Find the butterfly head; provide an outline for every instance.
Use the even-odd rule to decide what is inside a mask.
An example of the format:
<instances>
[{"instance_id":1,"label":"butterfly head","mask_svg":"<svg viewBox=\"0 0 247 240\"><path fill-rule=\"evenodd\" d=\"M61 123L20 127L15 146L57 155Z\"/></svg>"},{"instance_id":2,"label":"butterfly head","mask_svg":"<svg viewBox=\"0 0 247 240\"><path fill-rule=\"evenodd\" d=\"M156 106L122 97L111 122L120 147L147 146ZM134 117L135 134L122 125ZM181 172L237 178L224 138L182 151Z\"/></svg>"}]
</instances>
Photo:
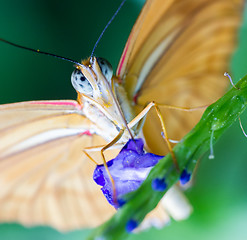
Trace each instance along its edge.
<instances>
[{"instance_id":1,"label":"butterfly head","mask_svg":"<svg viewBox=\"0 0 247 240\"><path fill-rule=\"evenodd\" d=\"M71 81L73 86L78 94L78 99L80 100L84 98L93 99L99 103L109 105L111 105L112 99L111 94L112 96L112 89L111 85L113 73L112 67L108 61L102 58L92 57L82 62L82 64L77 66L73 72L71 77Z\"/></svg>"},{"instance_id":2,"label":"butterfly head","mask_svg":"<svg viewBox=\"0 0 247 240\"><path fill-rule=\"evenodd\" d=\"M113 75L113 70L111 64L106 60L102 58L91 57L80 64L78 64L71 77L72 85L76 90L78 94L78 102L84 106L84 114L89 113L88 118L92 117L92 112L96 112L99 110L101 115L102 114L117 126L117 129L126 129L129 135L133 138L130 130L127 125L126 116L123 112L120 105L114 86L115 80L116 79Z\"/></svg>"}]
</instances>

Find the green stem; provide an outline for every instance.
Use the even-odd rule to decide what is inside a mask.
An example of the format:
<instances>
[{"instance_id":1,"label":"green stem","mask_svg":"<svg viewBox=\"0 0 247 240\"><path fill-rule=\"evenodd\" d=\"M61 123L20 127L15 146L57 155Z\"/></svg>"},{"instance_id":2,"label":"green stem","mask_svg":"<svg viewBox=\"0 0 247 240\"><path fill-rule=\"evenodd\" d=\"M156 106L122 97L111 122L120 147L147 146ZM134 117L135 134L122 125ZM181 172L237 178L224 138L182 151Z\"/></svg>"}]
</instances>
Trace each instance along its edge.
<instances>
[{"instance_id":1,"label":"green stem","mask_svg":"<svg viewBox=\"0 0 247 240\"><path fill-rule=\"evenodd\" d=\"M178 161L181 172L177 171L173 164L173 160L170 154L163 158L152 170L138 190L126 195L127 203L108 221L99 227L95 229L89 239L119 240L126 239L129 233L126 230L126 224L130 219L140 223L148 212L155 208L158 203L168 189L179 180L181 173L185 167L188 171L192 172L198 159L210 148L210 141L214 144L219 138L225 130L229 128L245 109L247 104L247 75L235 85L238 89L233 88L229 91L221 98L207 108L198 124L173 148L174 152ZM166 190L162 192L154 191L151 185L153 180L158 178L164 178L167 185Z\"/></svg>"}]
</instances>

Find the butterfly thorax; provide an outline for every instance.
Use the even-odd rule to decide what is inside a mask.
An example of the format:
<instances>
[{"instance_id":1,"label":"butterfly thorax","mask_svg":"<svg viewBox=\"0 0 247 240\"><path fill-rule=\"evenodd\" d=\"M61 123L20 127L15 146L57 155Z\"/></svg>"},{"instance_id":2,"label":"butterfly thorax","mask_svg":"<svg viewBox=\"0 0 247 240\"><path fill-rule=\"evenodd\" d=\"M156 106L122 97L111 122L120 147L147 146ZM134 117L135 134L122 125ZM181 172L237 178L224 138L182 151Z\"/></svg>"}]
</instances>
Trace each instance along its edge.
<instances>
[{"instance_id":1,"label":"butterfly thorax","mask_svg":"<svg viewBox=\"0 0 247 240\"><path fill-rule=\"evenodd\" d=\"M116 77L113 76L113 71L111 65L105 60L101 58L90 58L90 59L83 61L72 74L71 81L78 94L78 102L83 106L82 110L83 114L95 124L96 128L96 134L100 135L109 141L116 137L121 129L125 130L121 140L126 142L130 137L125 125L134 118L133 110L127 98L124 88L116 81Z\"/></svg>"}]
</instances>

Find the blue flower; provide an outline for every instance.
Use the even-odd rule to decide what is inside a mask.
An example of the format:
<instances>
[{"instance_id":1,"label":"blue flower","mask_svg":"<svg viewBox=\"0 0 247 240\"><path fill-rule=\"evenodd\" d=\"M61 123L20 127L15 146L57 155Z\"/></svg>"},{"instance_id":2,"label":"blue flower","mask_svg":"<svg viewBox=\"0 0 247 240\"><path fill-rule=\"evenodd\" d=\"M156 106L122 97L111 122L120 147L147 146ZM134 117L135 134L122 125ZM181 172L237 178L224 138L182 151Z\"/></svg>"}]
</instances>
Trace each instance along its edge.
<instances>
[{"instance_id":1,"label":"blue flower","mask_svg":"<svg viewBox=\"0 0 247 240\"><path fill-rule=\"evenodd\" d=\"M152 186L153 190L163 192L161 191L165 191L167 187L167 185L165 181L165 178L161 179L156 178L156 180L155 178L152 182Z\"/></svg>"},{"instance_id":2,"label":"blue flower","mask_svg":"<svg viewBox=\"0 0 247 240\"><path fill-rule=\"evenodd\" d=\"M186 171L188 170L184 169L180 177L180 181L181 185L184 185L189 182L191 178L191 174Z\"/></svg>"},{"instance_id":3,"label":"blue flower","mask_svg":"<svg viewBox=\"0 0 247 240\"><path fill-rule=\"evenodd\" d=\"M116 191L116 198L118 199L113 199L113 191L111 182L109 177L103 165L98 165L95 170L93 176L94 181L99 185L102 186L101 190L110 204L117 208L121 206L125 203L122 196L128 193L136 190L142 183L146 178L152 168L163 156L156 155L151 153L145 153L143 149L144 144L142 139L137 139L133 140L129 140L117 156L117 157L107 162L107 165L112 176L114 180Z\"/></svg>"},{"instance_id":4,"label":"blue flower","mask_svg":"<svg viewBox=\"0 0 247 240\"><path fill-rule=\"evenodd\" d=\"M126 230L129 234L130 233L138 226L138 224L135 220L131 219L127 222L126 226Z\"/></svg>"}]
</instances>

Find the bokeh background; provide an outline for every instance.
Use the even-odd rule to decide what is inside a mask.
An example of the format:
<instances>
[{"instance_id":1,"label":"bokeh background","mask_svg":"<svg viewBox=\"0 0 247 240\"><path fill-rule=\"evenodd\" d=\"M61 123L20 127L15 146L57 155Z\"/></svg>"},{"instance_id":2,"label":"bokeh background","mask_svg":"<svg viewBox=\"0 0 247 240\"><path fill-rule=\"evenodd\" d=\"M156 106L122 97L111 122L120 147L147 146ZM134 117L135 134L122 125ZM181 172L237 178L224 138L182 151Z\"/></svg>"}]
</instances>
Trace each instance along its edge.
<instances>
[{"instance_id":1,"label":"bokeh background","mask_svg":"<svg viewBox=\"0 0 247 240\"><path fill-rule=\"evenodd\" d=\"M181 222L171 222L166 228L159 230L153 229L130 237L130 239L164 239L168 240L187 239L214 240L227 239L243 240L247 239L247 141L240 129L239 124L235 123L224 135L214 147L215 159L210 160L205 156L199 166L194 186L185 192L194 207L194 212L189 219ZM73 0L69 1L57 0L26 0L20 1L16 0L8 1L0 0L0 37L26 46L54 53L80 61L90 55L95 42L109 19L120 4L121 0ZM77 96L70 83L70 77L74 65L50 57L34 54L5 44L0 41L0 103L5 103L29 100L54 99L73 99ZM115 69L129 33L142 6L144 0L128 0L124 7L104 35L96 50L96 56L102 56L110 61ZM10 224L2 223L0 227L0 240L25 240L23 239L83 240L91 230L80 230L63 234L48 227L42 227L26 228L18 224ZM232 75L235 82L247 73L247 11L245 11L242 27L239 34L239 46L232 60ZM242 117L243 124L247 130L247 111Z\"/></svg>"}]
</instances>

